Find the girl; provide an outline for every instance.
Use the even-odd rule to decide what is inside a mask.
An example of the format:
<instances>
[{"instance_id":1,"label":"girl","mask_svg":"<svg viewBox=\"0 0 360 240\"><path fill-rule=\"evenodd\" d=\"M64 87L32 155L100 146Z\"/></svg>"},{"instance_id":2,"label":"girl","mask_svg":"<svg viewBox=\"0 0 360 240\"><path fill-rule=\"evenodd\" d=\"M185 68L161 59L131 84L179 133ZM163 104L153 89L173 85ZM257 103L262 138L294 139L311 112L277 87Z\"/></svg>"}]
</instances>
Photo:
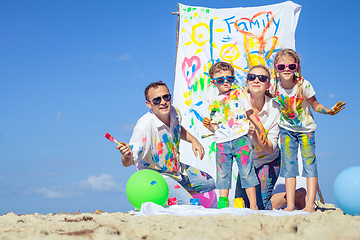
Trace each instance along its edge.
<instances>
[{"instance_id":1,"label":"girl","mask_svg":"<svg viewBox=\"0 0 360 240\"><path fill-rule=\"evenodd\" d=\"M317 101L313 87L308 81L302 78L299 55L293 49L284 49L277 52L274 61L276 77L275 76L276 83L274 92L275 96L274 100L280 104L280 118L279 122L280 130L281 154L281 165L280 176L285 178L285 182L287 201L287 207L283 210L294 211L295 198L296 176L299 176L297 153L299 144L301 152L303 164L303 177L307 177L307 197L304 210L310 212L315 212L315 199L318 182L318 177L315 153L315 134L316 124L310 110L310 106L317 112L330 115L334 115L344 109L345 103L340 101L334 105L331 109L325 107Z\"/></svg>"}]
</instances>

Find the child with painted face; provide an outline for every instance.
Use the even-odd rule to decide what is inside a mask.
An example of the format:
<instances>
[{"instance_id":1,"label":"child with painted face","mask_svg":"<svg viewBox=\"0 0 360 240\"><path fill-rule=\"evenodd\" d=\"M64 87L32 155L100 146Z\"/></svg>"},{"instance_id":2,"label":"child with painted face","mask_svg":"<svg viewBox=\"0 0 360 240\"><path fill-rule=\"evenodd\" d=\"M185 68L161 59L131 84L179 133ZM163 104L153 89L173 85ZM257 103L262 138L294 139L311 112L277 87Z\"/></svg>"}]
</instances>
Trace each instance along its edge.
<instances>
[{"instance_id":1,"label":"child with painted face","mask_svg":"<svg viewBox=\"0 0 360 240\"><path fill-rule=\"evenodd\" d=\"M237 162L239 170L241 185L245 190L249 200L251 209L258 209L256 201L256 194L255 187L258 183L253 164L252 155L252 149L247 134L249 130L249 118L260 133L259 136L263 144L267 145L267 139L265 130L259 119L252 109L248 99L242 90L233 86L235 80L234 69L229 63L223 62L217 62L210 68L209 73L212 82L217 88L219 92L209 107L210 118L204 118L203 125L209 130L214 133L217 149L216 155L217 161L217 175L216 188L219 189L220 195L218 204L218 208L229 207L229 202L228 197L231 186L232 169L233 159Z\"/></svg>"},{"instance_id":2,"label":"child with painted face","mask_svg":"<svg viewBox=\"0 0 360 240\"><path fill-rule=\"evenodd\" d=\"M281 165L280 176L285 178L286 193L287 199L287 207L283 210L294 211L295 198L296 176L299 176L297 153L299 145L301 152L303 164L303 177L307 177L307 196L305 208L303 210L310 212L315 212L315 202L316 192L318 185L318 177L315 153L315 134L316 124L310 110L310 106L317 112L330 115L334 115L344 109L345 103L340 101L331 108L327 108L318 102L315 96L315 92L311 84L301 76L300 57L293 49L283 49L278 51L274 59L276 77L275 94L274 100L280 104L280 117L279 124L280 128L281 156Z\"/></svg>"}]
</instances>

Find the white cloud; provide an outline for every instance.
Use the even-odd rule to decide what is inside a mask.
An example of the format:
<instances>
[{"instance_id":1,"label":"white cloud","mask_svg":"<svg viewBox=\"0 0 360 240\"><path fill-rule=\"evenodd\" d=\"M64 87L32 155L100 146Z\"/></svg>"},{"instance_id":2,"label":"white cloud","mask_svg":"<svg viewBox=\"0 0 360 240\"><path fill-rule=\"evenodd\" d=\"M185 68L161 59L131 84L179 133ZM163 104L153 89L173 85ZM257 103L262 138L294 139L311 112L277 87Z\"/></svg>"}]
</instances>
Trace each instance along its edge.
<instances>
[{"instance_id":1,"label":"white cloud","mask_svg":"<svg viewBox=\"0 0 360 240\"><path fill-rule=\"evenodd\" d=\"M64 121L65 118L64 117L61 113L62 112L57 112L57 116L55 120L56 124L59 126L61 125L62 121Z\"/></svg>"},{"instance_id":2,"label":"white cloud","mask_svg":"<svg viewBox=\"0 0 360 240\"><path fill-rule=\"evenodd\" d=\"M329 94L328 95L329 98L334 98L335 96L336 95L331 93Z\"/></svg>"},{"instance_id":3,"label":"white cloud","mask_svg":"<svg viewBox=\"0 0 360 240\"><path fill-rule=\"evenodd\" d=\"M111 175L106 174L102 174L99 176L89 176L87 179L67 185L61 185L50 187L43 187L35 189L35 193L36 192L42 195L47 198L72 198L89 192L96 191L119 192L125 192L125 186L122 186L116 183Z\"/></svg>"},{"instance_id":4,"label":"white cloud","mask_svg":"<svg viewBox=\"0 0 360 240\"><path fill-rule=\"evenodd\" d=\"M128 61L131 57L131 55L126 53L124 54L123 54L119 57L115 58L116 61Z\"/></svg>"},{"instance_id":5,"label":"white cloud","mask_svg":"<svg viewBox=\"0 0 360 240\"><path fill-rule=\"evenodd\" d=\"M86 180L82 180L79 184L79 186L96 190L105 191L111 191L115 190L116 191L120 189L119 187L113 179L111 175L105 174L103 174L98 177L94 176L89 176Z\"/></svg>"},{"instance_id":6,"label":"white cloud","mask_svg":"<svg viewBox=\"0 0 360 240\"><path fill-rule=\"evenodd\" d=\"M36 192L42 195L47 198L71 198L76 196L80 194L75 191L72 191L63 187L64 186L54 186L56 187L45 188L45 187L37 189Z\"/></svg>"}]
</instances>

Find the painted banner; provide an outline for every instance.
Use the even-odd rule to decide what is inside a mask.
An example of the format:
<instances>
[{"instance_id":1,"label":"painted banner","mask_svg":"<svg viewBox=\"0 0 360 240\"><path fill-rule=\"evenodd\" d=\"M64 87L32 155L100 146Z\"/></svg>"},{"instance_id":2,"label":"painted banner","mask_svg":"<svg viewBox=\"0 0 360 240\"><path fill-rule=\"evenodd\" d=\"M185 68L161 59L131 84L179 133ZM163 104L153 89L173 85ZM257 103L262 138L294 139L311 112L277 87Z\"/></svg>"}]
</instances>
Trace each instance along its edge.
<instances>
[{"instance_id":1,"label":"painted banner","mask_svg":"<svg viewBox=\"0 0 360 240\"><path fill-rule=\"evenodd\" d=\"M283 3L257 7L215 9L211 8L190 6L179 4L179 32L175 74L174 95L174 104L182 114L182 125L202 143L205 149L205 158L201 161L195 158L189 143L182 141L180 145L181 161L203 170L216 177L216 163L215 159L216 145L210 131L202 125L203 118L208 116L208 110L209 100L218 94L216 87L210 83L208 72L210 67L216 62L223 61L230 62L235 69L236 83L239 87L244 86L249 66L263 64L272 69L275 53L282 48L290 48L295 49L295 32L301 9L300 5L288 1ZM232 175L237 175L237 167Z\"/></svg>"}]
</instances>

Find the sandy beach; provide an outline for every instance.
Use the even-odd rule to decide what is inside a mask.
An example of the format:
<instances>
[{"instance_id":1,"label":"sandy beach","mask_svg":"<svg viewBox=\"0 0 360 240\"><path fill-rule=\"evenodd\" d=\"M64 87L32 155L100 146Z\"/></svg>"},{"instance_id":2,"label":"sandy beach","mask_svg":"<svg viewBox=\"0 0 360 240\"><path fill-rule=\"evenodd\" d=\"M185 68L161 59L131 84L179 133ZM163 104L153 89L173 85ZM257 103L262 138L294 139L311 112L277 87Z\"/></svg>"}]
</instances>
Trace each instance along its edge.
<instances>
[{"instance_id":1,"label":"sandy beach","mask_svg":"<svg viewBox=\"0 0 360 240\"><path fill-rule=\"evenodd\" d=\"M48 214L44 215L36 213L34 214L18 215L11 213L0 216L0 239L127 239L252 239L360 239L360 216L354 216L344 215L342 211L330 204L325 204L314 213L305 216L301 215L276 217L257 214L246 216L233 216L227 215L191 217L168 216L170 215L140 217L125 213L84 213L74 214L68 213Z\"/></svg>"}]
</instances>

